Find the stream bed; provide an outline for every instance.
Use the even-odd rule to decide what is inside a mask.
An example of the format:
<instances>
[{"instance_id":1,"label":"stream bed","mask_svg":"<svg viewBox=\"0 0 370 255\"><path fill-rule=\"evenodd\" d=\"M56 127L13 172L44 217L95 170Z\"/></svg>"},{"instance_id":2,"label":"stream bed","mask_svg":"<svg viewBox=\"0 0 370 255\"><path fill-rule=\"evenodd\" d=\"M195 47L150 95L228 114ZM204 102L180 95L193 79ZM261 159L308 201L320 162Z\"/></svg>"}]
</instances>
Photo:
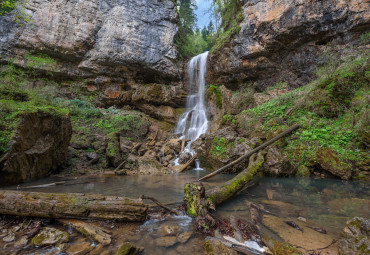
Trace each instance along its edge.
<instances>
[{"instance_id":1,"label":"stream bed","mask_svg":"<svg viewBox=\"0 0 370 255\"><path fill-rule=\"evenodd\" d=\"M216 216L228 218L232 216L243 221L250 221L250 213L248 202L252 202L261 205L275 216L282 219L291 219L300 224L300 219L313 226L323 228L332 239L337 239L347 220L356 216L368 217L370 210L370 187L365 183L327 179L293 178L262 178L258 177L253 180L253 185L225 204L217 208ZM205 175L208 171L188 171L183 174L155 176L144 175L126 176L98 176L71 178L48 178L19 186L7 187L26 191L51 192L90 193L138 198L142 194L153 197L164 203L181 203L183 196L183 188L186 183L195 181L200 177ZM180 216L163 218L155 217L142 224L130 223L107 223L105 227L111 227L115 241L111 246L113 251L124 240L132 242L144 248L144 254L203 254L203 244L204 236L195 232L192 225L192 219L184 215ZM233 175L218 175L204 183L207 189L220 184L233 177ZM59 181L65 181L64 185L46 187L30 188L30 187ZM177 238L165 235L172 231ZM277 230L273 230L274 234L285 235ZM290 231L290 227L288 225L279 228L285 228ZM77 236L74 242L80 242ZM185 238L179 239L180 233ZM36 254L38 253L23 253L16 254ZM322 254L333 254L330 251ZM304 244L306 237L302 236Z\"/></svg>"}]
</instances>

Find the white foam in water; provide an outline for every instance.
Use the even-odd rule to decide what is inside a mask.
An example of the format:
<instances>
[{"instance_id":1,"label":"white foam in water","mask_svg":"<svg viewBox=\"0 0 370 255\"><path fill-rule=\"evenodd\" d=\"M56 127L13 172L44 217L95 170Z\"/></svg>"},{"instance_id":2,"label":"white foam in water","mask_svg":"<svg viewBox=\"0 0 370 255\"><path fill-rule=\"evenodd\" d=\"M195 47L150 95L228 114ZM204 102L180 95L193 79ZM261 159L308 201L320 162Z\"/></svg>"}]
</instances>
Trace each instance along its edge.
<instances>
[{"instance_id":1,"label":"white foam in water","mask_svg":"<svg viewBox=\"0 0 370 255\"><path fill-rule=\"evenodd\" d=\"M174 133L179 135L181 139L186 139L190 141L184 149L184 153L188 152L194 155L194 151L190 149L191 143L207 132L208 128L208 120L206 114L206 109L204 100L205 84L205 79L207 62L208 52L206 52L192 58L189 62L187 66L188 80L188 92L186 108L186 112L181 115L178 122ZM197 160L195 161L196 165L195 170L203 170L199 167L199 163Z\"/></svg>"}]
</instances>

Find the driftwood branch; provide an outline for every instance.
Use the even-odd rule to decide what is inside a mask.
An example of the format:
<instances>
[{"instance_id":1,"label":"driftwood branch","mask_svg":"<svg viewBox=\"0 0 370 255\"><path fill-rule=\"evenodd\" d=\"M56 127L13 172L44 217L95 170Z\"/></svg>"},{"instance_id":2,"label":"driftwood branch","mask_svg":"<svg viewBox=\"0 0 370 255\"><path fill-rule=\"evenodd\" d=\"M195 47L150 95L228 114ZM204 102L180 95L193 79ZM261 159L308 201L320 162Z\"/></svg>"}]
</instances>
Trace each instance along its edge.
<instances>
[{"instance_id":1,"label":"driftwood branch","mask_svg":"<svg viewBox=\"0 0 370 255\"><path fill-rule=\"evenodd\" d=\"M126 161L126 158L124 161L119 164L121 165L118 165L116 169L114 171L115 173L123 166Z\"/></svg>"},{"instance_id":2,"label":"driftwood branch","mask_svg":"<svg viewBox=\"0 0 370 255\"><path fill-rule=\"evenodd\" d=\"M185 139L182 139L181 142L181 148L180 153L183 152L185 145Z\"/></svg>"},{"instance_id":3,"label":"driftwood branch","mask_svg":"<svg viewBox=\"0 0 370 255\"><path fill-rule=\"evenodd\" d=\"M197 153L195 153L191 159L186 163L181 165L174 166L173 169L177 172L179 173L185 170L197 157Z\"/></svg>"},{"instance_id":4,"label":"driftwood branch","mask_svg":"<svg viewBox=\"0 0 370 255\"><path fill-rule=\"evenodd\" d=\"M18 189L26 189L41 188L51 187L61 185L63 185L67 182L63 181L61 182L56 182L47 184L39 185L31 186L21 187Z\"/></svg>"},{"instance_id":5,"label":"driftwood branch","mask_svg":"<svg viewBox=\"0 0 370 255\"><path fill-rule=\"evenodd\" d=\"M152 197L143 195L142 196L141 194L140 199L148 199L152 201L159 206L172 213L178 216L179 216L179 213L176 211L168 207L161 203L156 199Z\"/></svg>"},{"instance_id":6,"label":"driftwood branch","mask_svg":"<svg viewBox=\"0 0 370 255\"><path fill-rule=\"evenodd\" d=\"M265 148L283 137L295 130L299 128L299 125L294 125L283 132L281 133L277 136L261 145L254 149L250 151L244 155L240 157L236 160L232 162L209 174L199 179L198 181L202 181L208 179L221 172L242 161L248 158L253 154L259 151L260 150Z\"/></svg>"},{"instance_id":7,"label":"driftwood branch","mask_svg":"<svg viewBox=\"0 0 370 255\"><path fill-rule=\"evenodd\" d=\"M66 193L52 193L30 192L7 190L0 190L0 214L53 218L65 218L88 219L110 219L126 221L144 221L147 215L148 205L144 204L142 200L129 199L124 197L108 196L104 196L96 194Z\"/></svg>"},{"instance_id":8,"label":"driftwood branch","mask_svg":"<svg viewBox=\"0 0 370 255\"><path fill-rule=\"evenodd\" d=\"M156 139L158 135L159 129L157 129L154 137L155 138L151 139L153 140L148 143L149 146L153 146L155 143Z\"/></svg>"}]
</instances>

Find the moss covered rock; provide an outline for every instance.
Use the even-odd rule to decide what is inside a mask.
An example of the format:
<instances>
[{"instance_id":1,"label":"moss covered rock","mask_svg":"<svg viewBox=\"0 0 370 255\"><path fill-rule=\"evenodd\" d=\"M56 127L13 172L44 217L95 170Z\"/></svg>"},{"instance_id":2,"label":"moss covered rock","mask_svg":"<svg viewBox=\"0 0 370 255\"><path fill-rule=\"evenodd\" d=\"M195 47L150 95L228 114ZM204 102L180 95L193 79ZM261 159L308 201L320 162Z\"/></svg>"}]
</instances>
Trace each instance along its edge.
<instances>
[{"instance_id":1,"label":"moss covered rock","mask_svg":"<svg viewBox=\"0 0 370 255\"><path fill-rule=\"evenodd\" d=\"M107 165L109 166L116 167L122 162L123 158L122 154L121 154L119 138L118 134L114 132L113 132L109 134L108 134L105 139L106 141L106 157Z\"/></svg>"},{"instance_id":2,"label":"moss covered rock","mask_svg":"<svg viewBox=\"0 0 370 255\"><path fill-rule=\"evenodd\" d=\"M41 232L34 237L31 241L33 245L40 246L45 246L64 243L69 241L69 237L68 233L54 228L44 227Z\"/></svg>"},{"instance_id":3,"label":"moss covered rock","mask_svg":"<svg viewBox=\"0 0 370 255\"><path fill-rule=\"evenodd\" d=\"M9 149L0 159L0 184L14 184L45 177L52 173L57 171L60 166L64 163L67 158L67 152L72 133L72 129L70 119L68 115L59 114L48 112L38 111L36 112L25 112L21 114L19 123L10 142L11 145Z\"/></svg>"},{"instance_id":4,"label":"moss covered rock","mask_svg":"<svg viewBox=\"0 0 370 255\"><path fill-rule=\"evenodd\" d=\"M346 226L343 230L343 237L338 243L338 251L340 255L345 255L349 254L354 255L366 254L370 254L370 220L358 217L356 217L346 222Z\"/></svg>"},{"instance_id":5,"label":"moss covered rock","mask_svg":"<svg viewBox=\"0 0 370 255\"><path fill-rule=\"evenodd\" d=\"M344 180L348 180L350 179L352 175L351 166L341 160L337 154L329 148L321 148L316 152L316 157L317 161L323 169L329 172L335 176L339 177Z\"/></svg>"}]
</instances>

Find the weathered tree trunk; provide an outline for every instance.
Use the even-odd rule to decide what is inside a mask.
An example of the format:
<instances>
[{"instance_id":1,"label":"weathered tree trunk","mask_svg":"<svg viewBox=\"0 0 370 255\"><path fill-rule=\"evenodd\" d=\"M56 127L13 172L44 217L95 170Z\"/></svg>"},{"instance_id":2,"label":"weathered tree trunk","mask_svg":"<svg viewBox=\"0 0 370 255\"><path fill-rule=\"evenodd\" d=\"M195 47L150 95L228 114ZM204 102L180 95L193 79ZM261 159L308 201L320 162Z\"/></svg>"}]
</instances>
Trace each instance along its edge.
<instances>
[{"instance_id":1,"label":"weathered tree trunk","mask_svg":"<svg viewBox=\"0 0 370 255\"><path fill-rule=\"evenodd\" d=\"M144 221L147 215L148 205L144 204L142 200L137 200L121 197L109 196L105 196L94 194L66 193L52 193L30 192L25 192L9 190L0 190L0 214L54 218L66 218L89 219L112 219L126 221Z\"/></svg>"},{"instance_id":2,"label":"weathered tree trunk","mask_svg":"<svg viewBox=\"0 0 370 255\"><path fill-rule=\"evenodd\" d=\"M221 185L214 188L206 192L207 201L208 200L212 202L216 205L218 205L224 202L238 193L248 182L252 180L252 179L257 173L262 166L264 162L264 153L260 153L258 154L253 154L250 158L248 167L236 176L230 180Z\"/></svg>"},{"instance_id":3,"label":"weathered tree trunk","mask_svg":"<svg viewBox=\"0 0 370 255\"><path fill-rule=\"evenodd\" d=\"M184 193L184 199L187 205L187 211L188 215L193 216L204 216L208 213L208 209L214 209L215 206L220 204L224 202L235 195L239 191L252 180L253 176L258 172L264 162L264 153L257 154L253 154L250 159L248 167L236 176L230 180L223 184L212 189L205 193L204 185L191 183L185 185Z\"/></svg>"}]
</instances>

